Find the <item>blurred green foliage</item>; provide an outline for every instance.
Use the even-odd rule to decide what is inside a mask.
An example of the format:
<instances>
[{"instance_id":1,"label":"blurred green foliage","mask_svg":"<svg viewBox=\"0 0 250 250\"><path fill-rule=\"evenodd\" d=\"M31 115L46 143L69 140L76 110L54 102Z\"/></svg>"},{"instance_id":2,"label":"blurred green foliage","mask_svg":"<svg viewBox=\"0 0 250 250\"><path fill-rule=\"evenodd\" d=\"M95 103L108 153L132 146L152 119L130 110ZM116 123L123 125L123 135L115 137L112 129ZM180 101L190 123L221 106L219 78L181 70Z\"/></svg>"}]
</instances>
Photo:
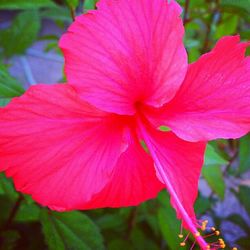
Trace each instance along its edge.
<instances>
[{"instance_id":1,"label":"blurred green foliage","mask_svg":"<svg viewBox=\"0 0 250 250\"><path fill-rule=\"evenodd\" d=\"M159 194L158 198L144 203L137 207L114 209L99 209L81 212L56 213L41 207L34 202L30 197L16 193L11 180L0 174L0 250L27 249L71 250L80 249L136 250L143 249L153 250L168 249L174 250L179 249L180 222L176 219L175 212L169 203L169 197L165 191ZM6 105L13 97L22 95L24 89L18 81L9 74L9 58L18 55L24 55L29 47L37 41L48 40L47 51L53 49L58 52L58 38L55 34L40 36L41 21L46 19L65 29L75 16L85 11L95 8L96 0L87 0L83 1L75 0L34 0L30 1L22 0L0 0L0 11L13 11L14 17L9 27L0 29L0 106ZM225 221L229 221L238 226L244 231L243 237L236 239L236 243L243 249L250 250L250 227L244 214L235 213L225 217L221 214L217 214L214 209L216 205L222 203L227 191L231 193L250 217L250 134L238 140L220 140L212 142L207 148L205 161L201 179L208 184L209 194L200 192L195 207L198 216L209 216L219 229ZM185 42L189 55L189 61L193 63L201 54L210 50L214 45L217 39L225 35L240 34L242 39L250 39L250 0L241 0L237 1L229 0L193 0L189 1L179 0L184 9L183 17L186 31ZM191 237L183 249L189 249L193 241Z\"/></svg>"},{"instance_id":2,"label":"blurred green foliage","mask_svg":"<svg viewBox=\"0 0 250 250\"><path fill-rule=\"evenodd\" d=\"M8 29L2 30L0 32L0 44L3 49L3 53L7 58L16 54L23 54L27 48L31 46L37 38L38 33L40 29L40 22L39 17L36 11L30 10L28 11L24 11L17 15L14 19L11 25Z\"/></svg>"}]
</instances>

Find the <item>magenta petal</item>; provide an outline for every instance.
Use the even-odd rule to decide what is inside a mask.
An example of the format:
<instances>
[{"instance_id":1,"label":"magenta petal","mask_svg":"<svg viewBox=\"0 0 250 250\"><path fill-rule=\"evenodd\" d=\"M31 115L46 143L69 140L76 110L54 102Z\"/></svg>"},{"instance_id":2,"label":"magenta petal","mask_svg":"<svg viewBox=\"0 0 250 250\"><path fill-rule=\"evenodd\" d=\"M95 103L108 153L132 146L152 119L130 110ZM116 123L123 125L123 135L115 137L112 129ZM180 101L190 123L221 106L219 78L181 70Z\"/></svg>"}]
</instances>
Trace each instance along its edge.
<instances>
[{"instance_id":1,"label":"magenta petal","mask_svg":"<svg viewBox=\"0 0 250 250\"><path fill-rule=\"evenodd\" d=\"M171 204L176 210L178 218L182 220L183 226L191 232L195 236L198 232L198 226L193 206L198 193L198 182L204 159L204 153L206 144L202 142L194 143L184 141L180 139L172 132L161 132L148 127L141 123L140 122L139 131L145 142L154 161L159 180L166 185L171 197ZM207 244L200 236L195 238L203 248L207 246Z\"/></svg>"},{"instance_id":2,"label":"magenta petal","mask_svg":"<svg viewBox=\"0 0 250 250\"><path fill-rule=\"evenodd\" d=\"M190 65L184 82L174 99L166 106L165 111L161 114L163 122L175 132L180 137L186 140L193 141L204 141L219 138L238 138L250 131L250 57L245 57L246 48L250 43L239 43L239 35L232 37L225 37L220 40L212 51L204 55L196 62Z\"/></svg>"},{"instance_id":3,"label":"magenta petal","mask_svg":"<svg viewBox=\"0 0 250 250\"><path fill-rule=\"evenodd\" d=\"M97 5L99 9L78 17L59 42L65 56L65 68L68 81L75 86L83 99L103 110L120 114L135 114L135 102L141 102L158 107L171 100L184 79L187 67L187 55L182 41L184 30L180 16L181 8L175 1L155 0L101 0Z\"/></svg>"},{"instance_id":4,"label":"magenta petal","mask_svg":"<svg viewBox=\"0 0 250 250\"><path fill-rule=\"evenodd\" d=\"M31 88L22 96L13 100L6 108L0 109L0 171L6 171L7 176L13 177L17 190L30 194L41 204L49 206L59 210L66 210L73 209L90 200L93 195L99 192L109 181L115 165L120 155L127 148L123 141L123 129L113 118L84 102L78 98L73 88L68 85L59 84L50 86L44 85L37 85Z\"/></svg>"},{"instance_id":5,"label":"magenta petal","mask_svg":"<svg viewBox=\"0 0 250 250\"><path fill-rule=\"evenodd\" d=\"M149 155L143 149L135 137L130 134L129 143L128 149L121 155L115 167L110 181L101 192L93 196L90 202L79 208L84 209L106 207L115 207L134 206L140 204L140 203L149 199L155 198L159 191L164 188L164 185L160 182L156 176L156 174L153 161Z\"/></svg>"}]
</instances>

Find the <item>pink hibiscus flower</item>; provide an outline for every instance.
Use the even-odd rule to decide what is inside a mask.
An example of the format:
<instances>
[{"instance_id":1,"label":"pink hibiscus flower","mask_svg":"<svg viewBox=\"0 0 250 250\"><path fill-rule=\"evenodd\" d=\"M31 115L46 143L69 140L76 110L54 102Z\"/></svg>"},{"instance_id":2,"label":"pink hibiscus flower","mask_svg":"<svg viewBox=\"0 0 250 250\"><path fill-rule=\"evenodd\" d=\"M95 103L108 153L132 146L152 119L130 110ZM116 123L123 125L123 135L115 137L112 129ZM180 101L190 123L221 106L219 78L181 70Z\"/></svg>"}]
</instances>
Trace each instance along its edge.
<instances>
[{"instance_id":1,"label":"pink hibiscus flower","mask_svg":"<svg viewBox=\"0 0 250 250\"><path fill-rule=\"evenodd\" d=\"M7 107L0 109L0 171L5 171L6 175L13 178L17 190L31 195L38 203L59 211L108 207L132 206L155 197L165 186L171 195L171 202L184 226L196 237L196 241L203 250L211 248L200 235L193 207L197 195L199 174L203 163L206 141L218 138L238 138L250 131L250 57L245 57L246 43L240 43L238 36L222 38L211 52L202 56L198 61L188 66L186 51L183 44L184 28L180 17L181 9L175 1L155 0L101 0L98 4L98 10L79 16L62 38L60 44L65 56L66 62L65 66L68 84L42 85L33 86L22 96L14 99ZM164 133L158 129L163 124L172 130ZM146 144L148 153L140 145L141 140Z\"/></svg>"}]
</instances>

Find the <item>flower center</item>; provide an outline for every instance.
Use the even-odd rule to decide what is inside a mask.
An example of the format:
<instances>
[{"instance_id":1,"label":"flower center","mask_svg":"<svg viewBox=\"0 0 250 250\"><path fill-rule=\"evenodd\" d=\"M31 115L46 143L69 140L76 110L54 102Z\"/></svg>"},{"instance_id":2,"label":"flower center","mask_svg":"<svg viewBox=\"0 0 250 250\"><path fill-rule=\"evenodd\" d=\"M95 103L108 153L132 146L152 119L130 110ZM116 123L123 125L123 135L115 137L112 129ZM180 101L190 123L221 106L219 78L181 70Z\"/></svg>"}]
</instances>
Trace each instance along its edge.
<instances>
[{"instance_id":1,"label":"flower center","mask_svg":"<svg viewBox=\"0 0 250 250\"><path fill-rule=\"evenodd\" d=\"M139 100L135 102L134 105L136 112L137 113L141 113L143 109L144 105L145 106L143 102L144 101Z\"/></svg>"}]
</instances>

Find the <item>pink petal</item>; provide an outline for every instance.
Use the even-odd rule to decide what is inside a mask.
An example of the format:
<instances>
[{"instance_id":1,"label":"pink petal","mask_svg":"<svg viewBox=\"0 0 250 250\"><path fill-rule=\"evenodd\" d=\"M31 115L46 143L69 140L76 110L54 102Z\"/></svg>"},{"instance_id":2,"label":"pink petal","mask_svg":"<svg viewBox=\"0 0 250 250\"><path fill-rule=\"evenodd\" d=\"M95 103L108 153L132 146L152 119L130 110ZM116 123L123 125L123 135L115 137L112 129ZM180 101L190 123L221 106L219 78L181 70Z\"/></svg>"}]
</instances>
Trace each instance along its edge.
<instances>
[{"instance_id":1,"label":"pink petal","mask_svg":"<svg viewBox=\"0 0 250 250\"><path fill-rule=\"evenodd\" d=\"M238 138L250 131L250 57L245 57L246 48L250 43L239 43L239 35L232 37L225 37L221 39L210 53L204 55L196 62L190 65L184 82L174 99L167 105L165 111L161 114L161 118L167 126L171 128L177 135L186 140L191 141L204 141L219 138Z\"/></svg>"},{"instance_id":2,"label":"pink petal","mask_svg":"<svg viewBox=\"0 0 250 250\"><path fill-rule=\"evenodd\" d=\"M178 218L182 220L184 227L190 231L195 235L197 234L197 222L193 207L198 191L198 181L203 163L204 159L205 143L202 142L196 143L187 142L180 139L171 132L161 132L148 127L144 124L140 124L139 131L149 150L155 163L155 167L157 171L159 179L166 185L171 197L171 204L176 210ZM207 245L202 238L196 238L196 239L203 247Z\"/></svg>"},{"instance_id":3,"label":"pink petal","mask_svg":"<svg viewBox=\"0 0 250 250\"><path fill-rule=\"evenodd\" d=\"M175 1L155 0L101 0L98 4L98 10L89 12L84 15L78 17L60 41L60 45L66 58L65 68L68 81L76 87L82 98L97 107L103 110L120 114L135 114L135 103L140 102L158 107L171 100L181 84L185 75L187 67L187 55L182 41L184 30L180 16L181 8Z\"/></svg>"},{"instance_id":4,"label":"pink petal","mask_svg":"<svg viewBox=\"0 0 250 250\"><path fill-rule=\"evenodd\" d=\"M142 147L137 140L137 139L130 135L129 142L129 146L127 150L121 155L114 169L112 177L110 181L101 192L93 196L92 200L87 204L79 208L85 209L105 207L116 207L133 206L137 205L142 202L152 198L155 198L160 190L164 188L164 185L157 179L153 161L149 155L144 151Z\"/></svg>"},{"instance_id":5,"label":"pink petal","mask_svg":"<svg viewBox=\"0 0 250 250\"><path fill-rule=\"evenodd\" d=\"M49 86L45 85L38 85L31 88L21 98L15 98L6 108L0 109L0 171L6 171L7 176L13 177L17 190L30 194L41 204L62 210L72 209L90 200L93 195L99 192L109 182L115 165L120 155L125 149L125 144L122 125L110 115L100 111L79 99L72 87L62 84Z\"/></svg>"}]
</instances>

